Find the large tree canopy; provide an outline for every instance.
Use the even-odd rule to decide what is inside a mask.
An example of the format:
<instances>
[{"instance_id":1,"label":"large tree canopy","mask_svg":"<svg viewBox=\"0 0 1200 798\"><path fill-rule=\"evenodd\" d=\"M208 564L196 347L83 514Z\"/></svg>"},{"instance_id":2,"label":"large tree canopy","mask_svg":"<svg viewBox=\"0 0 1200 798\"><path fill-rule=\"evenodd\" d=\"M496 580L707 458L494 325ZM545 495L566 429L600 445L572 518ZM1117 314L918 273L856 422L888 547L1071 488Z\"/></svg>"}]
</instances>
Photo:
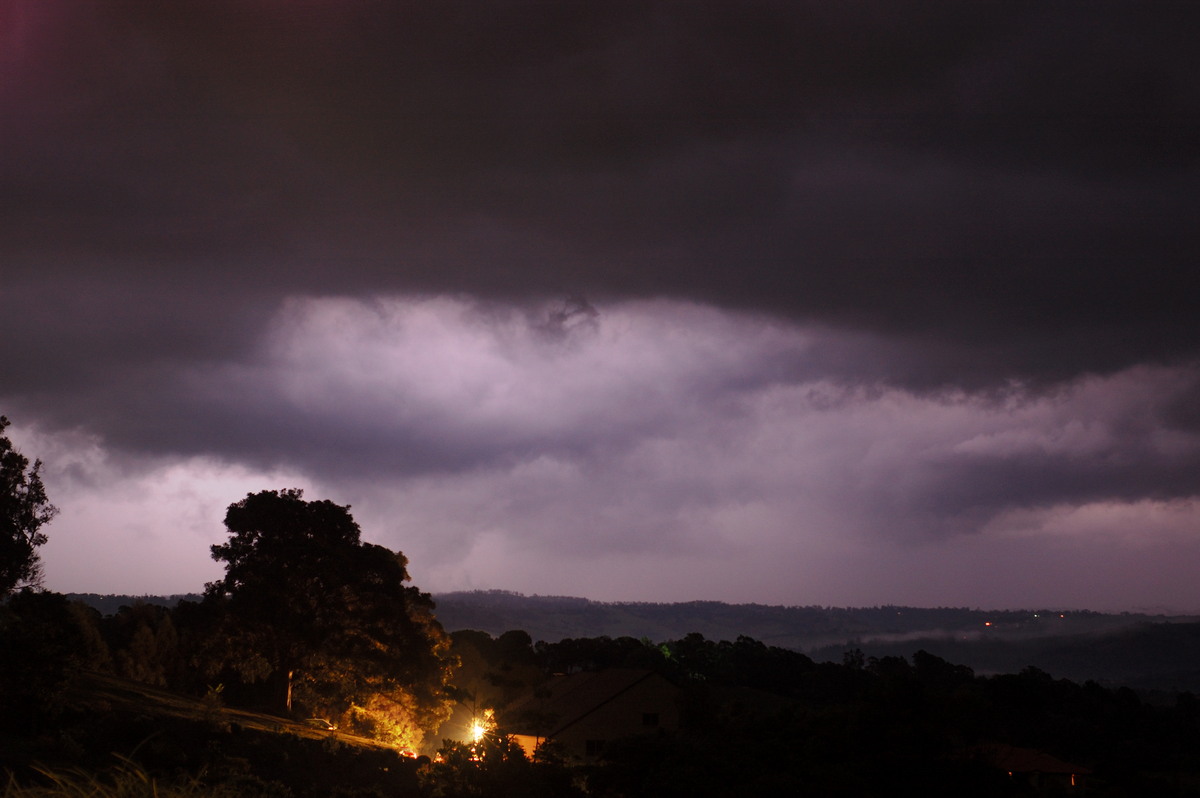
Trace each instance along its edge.
<instances>
[{"instance_id":1,"label":"large tree canopy","mask_svg":"<svg viewBox=\"0 0 1200 798\"><path fill-rule=\"evenodd\" d=\"M433 615L431 598L408 583L407 560L401 553L361 541L359 528L346 507L327 501L305 501L299 489L254 493L229 507L225 521L231 539L212 548L213 558L226 564L226 577L207 586L206 600L225 609L226 662L249 680L274 680L284 688L283 699L290 710L293 699L314 713L357 714L373 723L401 729L390 735L398 741L411 741L416 727L425 730L440 721L450 667L449 640Z\"/></svg>"},{"instance_id":2,"label":"large tree canopy","mask_svg":"<svg viewBox=\"0 0 1200 798\"><path fill-rule=\"evenodd\" d=\"M49 503L39 472L42 462L36 461L30 469L28 459L15 449L9 439L3 433L10 423L6 417L0 415L0 598L6 596L19 586L39 584L40 578L40 565L36 549L46 541L45 535L39 530L57 514L57 509Z\"/></svg>"}]
</instances>

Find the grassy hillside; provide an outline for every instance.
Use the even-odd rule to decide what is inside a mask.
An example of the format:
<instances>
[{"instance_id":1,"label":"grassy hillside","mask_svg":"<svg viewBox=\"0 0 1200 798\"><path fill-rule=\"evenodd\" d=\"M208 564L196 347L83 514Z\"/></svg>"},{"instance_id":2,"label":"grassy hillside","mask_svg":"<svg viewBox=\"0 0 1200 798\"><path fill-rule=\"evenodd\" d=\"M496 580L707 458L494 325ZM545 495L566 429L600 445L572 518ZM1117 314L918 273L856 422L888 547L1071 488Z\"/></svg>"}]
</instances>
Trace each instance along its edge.
<instances>
[{"instance_id":1,"label":"grassy hillside","mask_svg":"<svg viewBox=\"0 0 1200 798\"><path fill-rule=\"evenodd\" d=\"M98 709L108 712L128 713L210 724L215 728L292 735L306 739L335 742L340 744L378 748L388 747L370 739L323 728L320 723L303 722L245 710L223 707L215 703L182 695L148 685L103 674L84 673L72 691L72 699L80 709Z\"/></svg>"},{"instance_id":2,"label":"grassy hillside","mask_svg":"<svg viewBox=\"0 0 1200 798\"><path fill-rule=\"evenodd\" d=\"M264 714L231 709L134 682L90 673L79 676L69 693L67 707L53 734L25 735L0 730L0 768L10 773L11 783L5 797L45 795L179 795L238 794L303 798L341 794L417 795L416 761L370 740Z\"/></svg>"}]
</instances>

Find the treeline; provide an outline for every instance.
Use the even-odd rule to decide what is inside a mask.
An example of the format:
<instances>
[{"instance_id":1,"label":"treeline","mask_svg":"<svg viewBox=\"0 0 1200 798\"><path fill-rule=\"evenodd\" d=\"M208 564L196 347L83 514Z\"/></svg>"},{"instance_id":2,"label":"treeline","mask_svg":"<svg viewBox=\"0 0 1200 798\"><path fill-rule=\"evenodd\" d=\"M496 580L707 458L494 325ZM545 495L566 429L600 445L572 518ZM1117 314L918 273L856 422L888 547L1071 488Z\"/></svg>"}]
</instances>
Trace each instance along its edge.
<instances>
[{"instance_id":1,"label":"treeline","mask_svg":"<svg viewBox=\"0 0 1200 798\"><path fill-rule=\"evenodd\" d=\"M455 633L456 648L477 645L498 687L533 666L542 674L615 667L651 668L683 688L684 727L674 734L658 733L626 739L607 748L602 761L587 770L588 791L603 796L810 795L1010 795L1036 791L1034 785L1004 771L982 754L1001 744L1045 753L1089 770L1089 795L1200 795L1200 703L1192 693L1179 693L1168 706L1146 703L1130 688L1109 689L1094 682L1078 684L1031 667L1014 674L983 676L922 650L910 656L868 657L856 649L846 652L841 662L817 662L800 653L747 638L714 642L696 634L658 644L629 637L572 639L520 648L523 633L510 633L490 643L481 632Z\"/></svg>"},{"instance_id":2,"label":"treeline","mask_svg":"<svg viewBox=\"0 0 1200 798\"><path fill-rule=\"evenodd\" d=\"M922 608L892 605L869 607L786 606L699 601L675 603L603 602L573 597L525 595L509 591L494 590L435 594L441 620L447 629L477 629L497 635L511 629L523 629L536 639L555 641L567 638L628 635L666 641L695 631L715 639L732 639L744 634L774 645L807 652L823 646L840 646L852 641L864 642L915 637L961 639L965 636L1010 640L1038 637L1104 633L1141 623L1200 618L1170 618L1140 614L1113 614L1055 609L988 610L959 607Z\"/></svg>"},{"instance_id":3,"label":"treeline","mask_svg":"<svg viewBox=\"0 0 1200 798\"><path fill-rule=\"evenodd\" d=\"M1140 623L1105 632L1015 639L989 635L965 639L947 638L902 640L874 640L860 644L863 650L877 657L902 656L919 646L949 660L970 664L978 670L994 673L1016 672L1029 664L1080 682L1091 680L1114 686L1129 686L1143 693L1200 692L1200 623ZM816 659L839 658L846 647L832 645L808 652Z\"/></svg>"},{"instance_id":4,"label":"treeline","mask_svg":"<svg viewBox=\"0 0 1200 798\"><path fill-rule=\"evenodd\" d=\"M578 626L586 631L565 636L567 640L603 635L602 627L614 627L630 608L672 619L680 629L696 629L711 639L733 639L741 634L792 649L759 634L763 618L789 617L796 624L820 618L818 626L793 629L795 635L805 637L841 618L853 618L860 635L837 636L837 643L800 649L816 660L839 660L846 648L858 648L875 657L904 656L919 648L986 673L1016 672L1031 664L1075 681L1130 686L1143 691L1200 691L1200 623L1138 615L1010 611L1001 613L949 608L876 607L872 608L791 608L697 602L664 605L592 602L586 599L521 595L503 590L435 595L438 619L449 629L471 628L499 635L498 629L529 629L531 638L553 642L564 638L537 633L549 613L560 615L570 607L570 622L562 621L560 627ZM182 601L199 601L199 594L172 597L66 594L110 616L133 604L152 603L170 607ZM662 640L680 637L687 633L638 634L636 625L629 631L614 634ZM746 628L732 635L710 629L714 617L723 628L745 618ZM900 632L896 629L919 627L932 623L941 624L941 631ZM491 619L489 624L472 624L471 620Z\"/></svg>"},{"instance_id":5,"label":"treeline","mask_svg":"<svg viewBox=\"0 0 1200 798\"><path fill-rule=\"evenodd\" d=\"M305 718L317 704L297 705L287 714L280 700L278 681L247 678L227 660L238 639L219 632L227 618L219 601L181 602L174 607L136 602L109 616L60 594L26 589L15 592L0 604L0 767L0 793L13 798L61 796L208 795L273 798L379 798L423 798L512 794L549 797L580 795L566 766L529 762L520 750L498 737L488 741L488 762L475 750L453 741L436 742L430 733L431 753L440 747L439 761L404 750L440 725L454 690L436 674L424 677L426 688L441 687L438 705L421 707L412 663L419 665L420 647L410 644L403 663L389 662L390 678L405 681L409 701L400 707L356 703L349 713L351 731L366 734L386 744L366 745L330 731L323 740L243 725L226 707L258 708L282 717ZM119 705L102 688L109 683L103 673L171 692L147 691L146 696L190 695L192 702L169 702L170 712L131 689ZM397 735L391 725L358 723L362 711L373 707L395 723L409 719L422 733ZM343 690L354 688L362 676L339 669ZM321 696L311 685L303 695L308 703ZM446 637L442 660L454 664ZM375 695L391 696L384 684ZM519 648L531 650L518 635Z\"/></svg>"},{"instance_id":6,"label":"treeline","mask_svg":"<svg viewBox=\"0 0 1200 798\"><path fill-rule=\"evenodd\" d=\"M872 657L905 656L918 648L987 673L1015 672L1030 664L1080 682L1089 680L1150 690L1200 692L1200 619L1190 616L1173 617L1057 610L1016 610L994 611L951 607L927 608L888 606L854 608L735 605L712 602L662 604L597 602L570 597L526 596L501 590L435 595L439 617L448 629L474 628L496 634L519 627L536 639L551 641L609 635L668 641L696 631L711 639L734 639L743 635L808 654L812 659L838 661L847 648L860 648Z\"/></svg>"},{"instance_id":7,"label":"treeline","mask_svg":"<svg viewBox=\"0 0 1200 798\"><path fill-rule=\"evenodd\" d=\"M122 607L131 606L135 604L152 604L172 608L182 601L198 602L203 598L201 593L175 594L167 596L151 595L106 594L88 593L65 593L68 600L81 602L95 609L103 615L112 615L120 611Z\"/></svg>"},{"instance_id":8,"label":"treeline","mask_svg":"<svg viewBox=\"0 0 1200 798\"><path fill-rule=\"evenodd\" d=\"M1037 668L986 677L922 650L908 656L870 657L852 648L837 662L817 662L801 653L744 636L718 642L696 633L660 642L626 636L537 641L520 629L497 635L463 629L448 636L455 666L445 689L461 702L499 707L555 674L617 667L655 670L680 688L682 727L611 741L601 759L581 766L555 758L552 746L533 762L505 737L503 728L477 746L443 741L439 759L418 760L354 751L288 738L275 741L225 726L198 728L133 716L118 727L110 714L83 713L68 700L72 673L91 668L202 697L215 685L204 677L204 603L182 602L174 608L137 603L108 616L54 593L16 592L3 608L6 646L0 651L0 671L5 675L6 767L29 765L51 740L62 757L76 748L125 741L157 778L190 771L251 786L242 794L313 795L337 791L341 794L457 798L511 795L620 798L647 796L822 795L880 796L902 794L1035 795L1034 787L999 770L978 753L998 743L1044 752L1089 770L1088 795L1200 795L1200 703L1192 693L1180 693L1167 705L1145 703L1133 690L1058 679ZM226 684L223 701L269 706L275 699L253 681ZM154 744L137 749L140 734L154 738Z\"/></svg>"},{"instance_id":9,"label":"treeline","mask_svg":"<svg viewBox=\"0 0 1200 798\"><path fill-rule=\"evenodd\" d=\"M106 674L226 705L300 718L317 714L338 717L334 695L307 694L288 711L285 705L286 686L256 659L256 651L241 652L239 661L233 661L237 639L229 634L222 609L203 602L182 601L174 607L138 602L123 606L107 617L88 605L57 593L26 590L13 594L0 608L0 712L5 718L6 731L32 735L54 727L65 708L69 693L81 673ZM449 698L447 693L429 713L430 719L415 718L413 722L435 729ZM352 717L348 728L373 737L374 725ZM340 690L353 685L357 677L348 670L338 672L348 682ZM357 696L342 697L343 713ZM257 667L260 679L246 673L249 667ZM429 677L436 684L443 684L435 673ZM411 734L404 742L413 743Z\"/></svg>"},{"instance_id":10,"label":"treeline","mask_svg":"<svg viewBox=\"0 0 1200 798\"><path fill-rule=\"evenodd\" d=\"M447 629L474 629L498 635L509 629L525 629L533 639L551 641L608 635L667 640L697 631L712 639L731 639L743 635L808 654L812 659L838 661L847 648L860 648L872 657L905 656L918 648L987 673L1017 672L1029 664L1079 682L1091 680L1108 685L1127 685L1143 691L1200 691L1200 624L1185 616L1172 617L1086 612L1024 611L989 612L960 608L867 607L863 608L787 607L696 602L665 604L595 602L579 598L524 595L508 591L479 591L467 593L434 594L438 618ZM199 601L199 594L172 597L68 594L108 615L137 602L173 606L180 601Z\"/></svg>"}]
</instances>

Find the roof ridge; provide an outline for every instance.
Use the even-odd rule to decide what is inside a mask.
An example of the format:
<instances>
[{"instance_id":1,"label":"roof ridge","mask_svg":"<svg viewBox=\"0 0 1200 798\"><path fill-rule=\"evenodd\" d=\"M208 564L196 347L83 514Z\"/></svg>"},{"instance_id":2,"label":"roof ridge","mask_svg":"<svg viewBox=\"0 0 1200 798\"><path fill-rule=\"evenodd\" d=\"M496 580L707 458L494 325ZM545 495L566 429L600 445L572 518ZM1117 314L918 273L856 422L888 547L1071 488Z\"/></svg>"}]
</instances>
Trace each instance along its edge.
<instances>
[{"instance_id":1,"label":"roof ridge","mask_svg":"<svg viewBox=\"0 0 1200 798\"><path fill-rule=\"evenodd\" d=\"M545 736L550 737L558 734L609 703L656 673L650 670L643 670L638 677L627 684L573 719L558 726ZM609 669L613 671L628 671L634 673L638 673L640 669ZM599 675L605 671L595 671L594 675Z\"/></svg>"}]
</instances>

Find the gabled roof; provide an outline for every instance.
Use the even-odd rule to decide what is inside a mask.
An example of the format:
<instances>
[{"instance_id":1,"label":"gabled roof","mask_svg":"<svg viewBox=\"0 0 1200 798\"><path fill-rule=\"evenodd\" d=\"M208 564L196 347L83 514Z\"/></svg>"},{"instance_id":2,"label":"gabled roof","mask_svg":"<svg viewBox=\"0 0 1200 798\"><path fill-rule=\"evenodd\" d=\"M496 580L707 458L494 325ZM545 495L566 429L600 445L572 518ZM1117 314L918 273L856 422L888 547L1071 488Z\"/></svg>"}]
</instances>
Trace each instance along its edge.
<instances>
[{"instance_id":1,"label":"gabled roof","mask_svg":"<svg viewBox=\"0 0 1200 798\"><path fill-rule=\"evenodd\" d=\"M615 668L591 672L581 672L553 677L508 705L502 712L502 724L515 733L532 734L543 737L550 737L560 733L639 684L651 679L659 681L668 689L673 691L675 687L653 671L637 669Z\"/></svg>"},{"instance_id":2,"label":"gabled roof","mask_svg":"<svg viewBox=\"0 0 1200 798\"><path fill-rule=\"evenodd\" d=\"M976 751L987 762L1000 769L1015 773L1070 774L1085 775L1091 773L1090 769L1060 760L1049 754L1032 749L1020 748L1003 744L991 744L977 747Z\"/></svg>"}]
</instances>

